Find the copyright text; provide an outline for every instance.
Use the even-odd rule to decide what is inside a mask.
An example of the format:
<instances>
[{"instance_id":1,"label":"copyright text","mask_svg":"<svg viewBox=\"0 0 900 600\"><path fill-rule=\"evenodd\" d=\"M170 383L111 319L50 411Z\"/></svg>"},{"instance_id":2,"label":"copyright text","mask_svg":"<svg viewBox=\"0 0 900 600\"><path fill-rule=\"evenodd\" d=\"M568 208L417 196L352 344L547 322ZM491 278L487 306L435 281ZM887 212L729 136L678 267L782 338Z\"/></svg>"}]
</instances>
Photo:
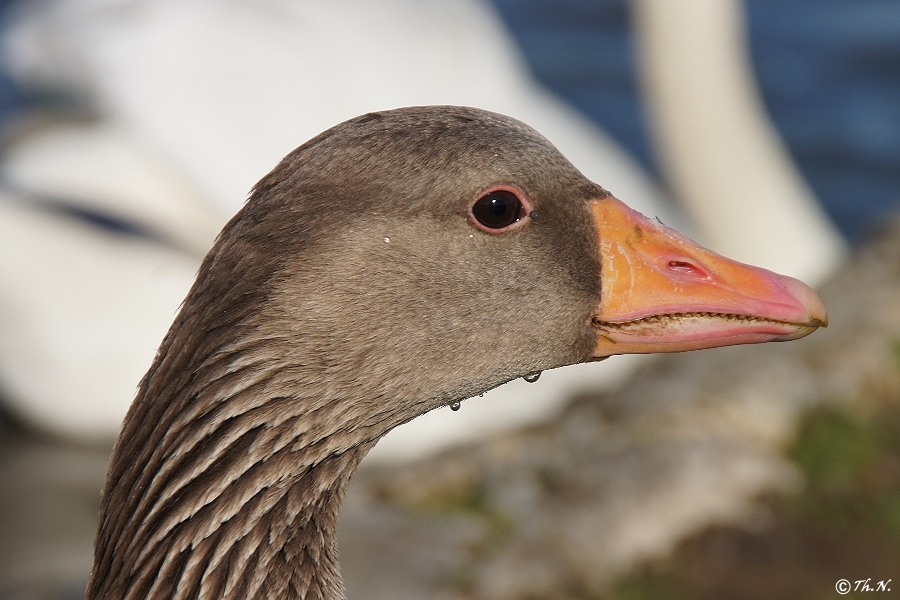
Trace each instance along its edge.
<instances>
[{"instance_id":1,"label":"copyright text","mask_svg":"<svg viewBox=\"0 0 900 600\"><path fill-rule=\"evenodd\" d=\"M839 594L844 595L852 591L861 592L890 592L890 587L891 579L877 581L873 581L870 577L866 579L856 580L852 582L846 579L841 579L836 582L835 589Z\"/></svg>"}]
</instances>

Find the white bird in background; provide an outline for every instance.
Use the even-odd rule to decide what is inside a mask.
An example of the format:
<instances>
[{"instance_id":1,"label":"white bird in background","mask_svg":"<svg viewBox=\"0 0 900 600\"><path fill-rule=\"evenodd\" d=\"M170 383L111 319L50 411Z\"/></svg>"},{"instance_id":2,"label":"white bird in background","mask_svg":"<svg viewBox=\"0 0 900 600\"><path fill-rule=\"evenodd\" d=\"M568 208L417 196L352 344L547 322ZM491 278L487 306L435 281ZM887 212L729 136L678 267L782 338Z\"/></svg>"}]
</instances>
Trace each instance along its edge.
<instances>
[{"instance_id":1,"label":"white bird in background","mask_svg":"<svg viewBox=\"0 0 900 600\"><path fill-rule=\"evenodd\" d=\"M135 390L216 232L239 207L253 184L287 151L332 124L366 111L418 104L474 105L520 118L545 134L589 179L598 180L637 209L689 233L696 233L651 181L614 142L535 83L498 17L476 0L317 3L153 0L59 0L28 9L5 34L4 60L19 81L45 88L74 90L102 116L96 121L47 125L24 133L5 153L0 211L0 380L7 406L30 424L70 438L106 440L113 438ZM546 373L537 386L518 381L492 391L453 415L438 410L394 431L372 452L372 459L403 459L496 431L549 418L575 392L618 385L641 357L621 357L587 369L574 367ZM804 268L753 256L740 248L719 246L719 237L707 237L713 248L794 276L809 277ZM72 217L74 205L130 225L137 235L126 235ZM766 243L790 249L807 223L786 223L786 233L766 234ZM742 199L721 193L715 200L739 211ZM780 203L813 203L804 195L780 197ZM741 243L757 247L750 222ZM691 205L692 216L714 209ZM815 220L810 239L818 239L820 224ZM706 233L717 227L700 220ZM829 253L817 266L828 265Z\"/></svg>"},{"instance_id":2,"label":"white bird in background","mask_svg":"<svg viewBox=\"0 0 900 600\"><path fill-rule=\"evenodd\" d=\"M670 185L697 225L699 238L719 253L802 278L815 284L822 283L847 253L845 242L825 214L796 167L766 113L754 79L748 47L742 0L696 0L679 4L664 0L634 0L635 28L644 102L649 114L653 141Z\"/></svg>"}]
</instances>

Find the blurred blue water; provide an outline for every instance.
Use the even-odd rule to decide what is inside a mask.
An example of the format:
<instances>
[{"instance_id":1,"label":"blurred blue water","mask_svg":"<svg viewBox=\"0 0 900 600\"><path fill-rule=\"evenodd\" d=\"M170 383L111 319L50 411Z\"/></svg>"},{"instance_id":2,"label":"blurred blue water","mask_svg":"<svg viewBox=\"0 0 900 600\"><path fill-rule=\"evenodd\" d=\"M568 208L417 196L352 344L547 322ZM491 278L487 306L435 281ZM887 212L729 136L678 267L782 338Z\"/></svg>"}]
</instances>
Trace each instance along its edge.
<instances>
[{"instance_id":1,"label":"blurred blue water","mask_svg":"<svg viewBox=\"0 0 900 600\"><path fill-rule=\"evenodd\" d=\"M746 0L752 57L766 106L801 170L837 225L854 242L860 242L891 212L900 211L900 0ZM627 0L492 0L522 48L537 78L612 134L653 172L658 172L649 143L638 97Z\"/></svg>"}]
</instances>

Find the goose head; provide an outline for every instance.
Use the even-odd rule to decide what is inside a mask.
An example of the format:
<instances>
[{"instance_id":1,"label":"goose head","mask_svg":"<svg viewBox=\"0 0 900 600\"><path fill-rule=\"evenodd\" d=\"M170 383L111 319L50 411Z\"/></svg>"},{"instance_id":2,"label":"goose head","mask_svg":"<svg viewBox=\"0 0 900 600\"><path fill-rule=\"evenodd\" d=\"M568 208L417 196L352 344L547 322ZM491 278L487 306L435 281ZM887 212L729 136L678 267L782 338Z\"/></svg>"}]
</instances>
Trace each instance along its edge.
<instances>
[{"instance_id":1,"label":"goose head","mask_svg":"<svg viewBox=\"0 0 900 600\"><path fill-rule=\"evenodd\" d=\"M466 399L529 373L624 353L665 352L802 337L827 322L822 304L810 289L798 281L724 259L628 207L582 175L540 134L514 119L469 107L417 107L364 115L326 131L295 150L257 184L244 208L227 224L201 266L196 280L138 391L116 445L103 498L89 598L341 598L343 593L333 538L342 491L361 458L388 430L433 409Z\"/></svg>"}]
</instances>

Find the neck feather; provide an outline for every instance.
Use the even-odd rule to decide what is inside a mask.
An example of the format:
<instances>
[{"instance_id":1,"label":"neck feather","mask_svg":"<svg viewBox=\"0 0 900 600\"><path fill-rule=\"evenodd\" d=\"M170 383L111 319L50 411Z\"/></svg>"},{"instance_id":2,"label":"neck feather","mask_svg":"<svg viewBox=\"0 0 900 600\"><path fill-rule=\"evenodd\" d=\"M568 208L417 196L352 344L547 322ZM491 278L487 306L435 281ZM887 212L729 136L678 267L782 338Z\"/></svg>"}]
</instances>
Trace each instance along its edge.
<instances>
[{"instance_id":1,"label":"neck feather","mask_svg":"<svg viewBox=\"0 0 900 600\"><path fill-rule=\"evenodd\" d=\"M376 440L367 429L349 429L338 404L302 394L288 367L276 359L277 340L255 341L213 353L195 370L168 337L153 367L143 381L115 449L101 507L101 523L96 543L95 563L87 598L294 598L331 600L344 598L334 537L341 500L351 474Z\"/></svg>"}]
</instances>

